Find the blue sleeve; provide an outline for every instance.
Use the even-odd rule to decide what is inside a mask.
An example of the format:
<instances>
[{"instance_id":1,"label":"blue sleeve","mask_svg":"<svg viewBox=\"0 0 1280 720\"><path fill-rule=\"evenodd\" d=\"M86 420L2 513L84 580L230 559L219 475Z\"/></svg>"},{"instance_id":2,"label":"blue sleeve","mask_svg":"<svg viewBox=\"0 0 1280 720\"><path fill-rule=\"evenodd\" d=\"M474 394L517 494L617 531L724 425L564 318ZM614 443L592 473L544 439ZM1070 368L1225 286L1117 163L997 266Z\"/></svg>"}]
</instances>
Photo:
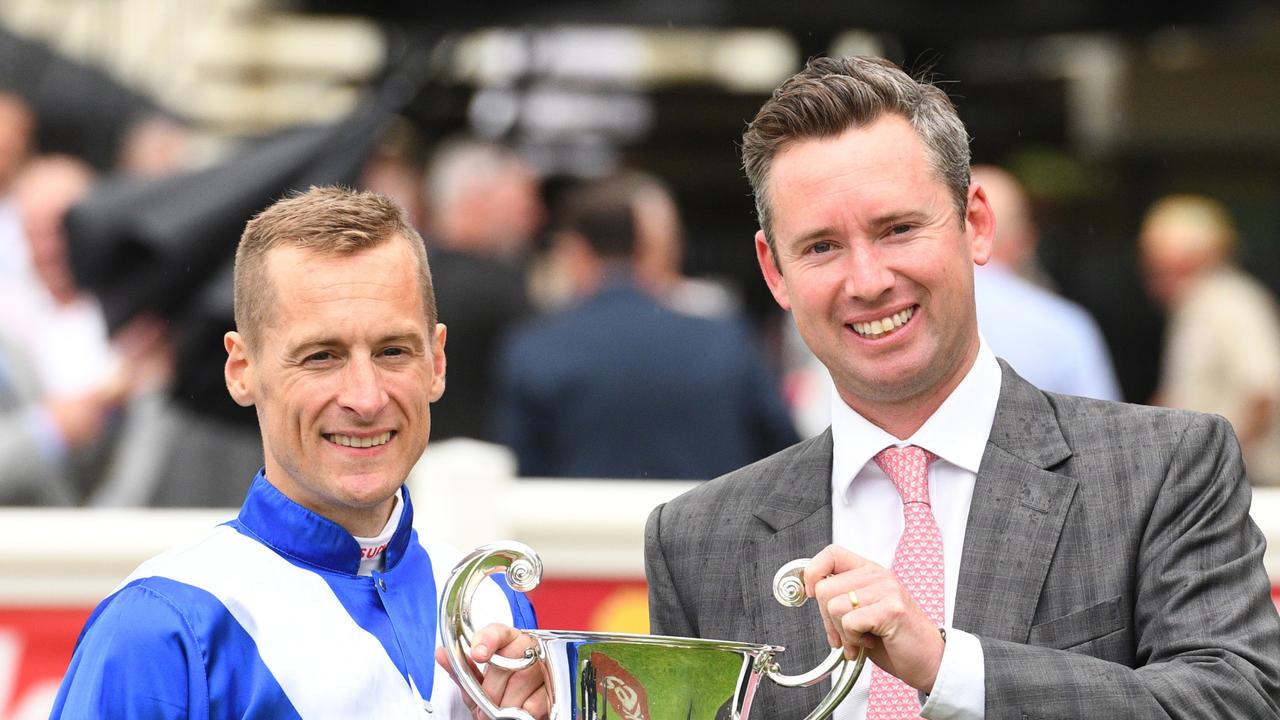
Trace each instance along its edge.
<instances>
[{"instance_id":1,"label":"blue sleeve","mask_svg":"<svg viewBox=\"0 0 1280 720\"><path fill-rule=\"evenodd\" d=\"M71 718L153 720L208 716L208 703L202 695L204 671L203 654L182 615L168 599L144 586L133 583L103 602L90 618L81 636L55 701L50 719Z\"/></svg>"}]
</instances>

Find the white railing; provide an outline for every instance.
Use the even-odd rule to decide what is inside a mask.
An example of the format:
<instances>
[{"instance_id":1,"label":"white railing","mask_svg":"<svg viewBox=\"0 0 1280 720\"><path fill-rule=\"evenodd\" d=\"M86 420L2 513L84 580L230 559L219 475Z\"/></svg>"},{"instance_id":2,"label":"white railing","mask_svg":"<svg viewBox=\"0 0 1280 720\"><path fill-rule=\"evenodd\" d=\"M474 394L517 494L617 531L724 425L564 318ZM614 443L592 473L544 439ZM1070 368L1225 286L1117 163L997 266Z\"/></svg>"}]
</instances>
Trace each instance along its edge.
<instances>
[{"instance_id":1,"label":"white railing","mask_svg":"<svg viewBox=\"0 0 1280 720\"><path fill-rule=\"evenodd\" d=\"M516 539L531 545L542 555L548 577L605 578L643 578L643 526L651 508L694 486L689 482L596 480L519 480L513 477L513 464L505 450L467 441L454 441L433 446L411 477L419 530L466 550L496 539ZM106 595L141 561L234 516L236 510L112 509L0 509L0 605L91 605ZM1253 516L1269 540L1265 563L1274 584L1280 584L1280 489L1260 488L1254 490Z\"/></svg>"},{"instance_id":2,"label":"white railing","mask_svg":"<svg viewBox=\"0 0 1280 720\"><path fill-rule=\"evenodd\" d=\"M467 550L495 539L517 539L534 547L543 558L547 577L602 578L643 578L643 526L649 510L694 485L679 481L517 480L507 450L466 440L434 444L410 478L418 531ZM66 509L0 508L0 606L92 606L112 591L141 561L235 516L236 509Z\"/></svg>"}]
</instances>

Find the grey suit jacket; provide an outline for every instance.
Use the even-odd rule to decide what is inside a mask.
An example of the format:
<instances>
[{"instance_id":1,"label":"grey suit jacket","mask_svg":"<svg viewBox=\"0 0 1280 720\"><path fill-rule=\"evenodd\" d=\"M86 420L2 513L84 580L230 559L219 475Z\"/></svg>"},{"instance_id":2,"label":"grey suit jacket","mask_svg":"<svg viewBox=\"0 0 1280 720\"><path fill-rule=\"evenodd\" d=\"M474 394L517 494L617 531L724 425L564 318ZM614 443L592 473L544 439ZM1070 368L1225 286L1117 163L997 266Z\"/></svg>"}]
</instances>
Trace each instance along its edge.
<instances>
[{"instance_id":1,"label":"grey suit jacket","mask_svg":"<svg viewBox=\"0 0 1280 720\"><path fill-rule=\"evenodd\" d=\"M977 476L962 556L952 625L979 636L985 656L986 717L1025 720L1059 718L1280 718L1280 625L1262 564L1264 538L1248 516L1250 494L1234 434L1220 417L1055 395L1037 390L1002 363L1003 379L994 425ZM828 652L818 613L812 601L797 611L776 604L769 590L775 569L792 559L811 556L831 542L831 431L716 480L653 510L646 529L646 559L653 633L784 644L782 668L791 674L810 669ZM752 717L774 720L804 717L828 688L784 689L763 681Z\"/></svg>"}]
</instances>

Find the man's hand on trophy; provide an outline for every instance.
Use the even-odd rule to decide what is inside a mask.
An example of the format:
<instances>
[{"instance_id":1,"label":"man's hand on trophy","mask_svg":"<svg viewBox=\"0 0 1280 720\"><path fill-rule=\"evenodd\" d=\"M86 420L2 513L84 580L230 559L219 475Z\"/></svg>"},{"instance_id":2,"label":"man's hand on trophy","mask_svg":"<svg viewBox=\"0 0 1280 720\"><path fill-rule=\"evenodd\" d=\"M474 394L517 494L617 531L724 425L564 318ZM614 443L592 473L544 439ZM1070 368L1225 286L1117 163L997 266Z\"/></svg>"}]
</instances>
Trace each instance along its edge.
<instances>
[{"instance_id":1,"label":"man's hand on trophy","mask_svg":"<svg viewBox=\"0 0 1280 720\"><path fill-rule=\"evenodd\" d=\"M839 546L830 545L813 558L804 569L806 594L817 599L830 647L844 647L846 657L853 658L861 646L866 648L868 658L879 667L925 693L931 692L941 661L945 643L937 627L917 604L891 571Z\"/></svg>"},{"instance_id":2,"label":"man's hand on trophy","mask_svg":"<svg viewBox=\"0 0 1280 720\"><path fill-rule=\"evenodd\" d=\"M544 676L538 663L518 671L509 671L489 663L477 678L490 701L502 708L520 708L539 720L546 720L549 715L549 699L544 684ZM513 627L492 623L477 632L471 650L472 659L479 664L488 663L495 654L514 659L524 657L526 650L535 646L533 639ZM444 648L439 646L436 651L437 663L454 675ZM487 716L479 710L464 691L463 697L476 720L487 720Z\"/></svg>"}]
</instances>

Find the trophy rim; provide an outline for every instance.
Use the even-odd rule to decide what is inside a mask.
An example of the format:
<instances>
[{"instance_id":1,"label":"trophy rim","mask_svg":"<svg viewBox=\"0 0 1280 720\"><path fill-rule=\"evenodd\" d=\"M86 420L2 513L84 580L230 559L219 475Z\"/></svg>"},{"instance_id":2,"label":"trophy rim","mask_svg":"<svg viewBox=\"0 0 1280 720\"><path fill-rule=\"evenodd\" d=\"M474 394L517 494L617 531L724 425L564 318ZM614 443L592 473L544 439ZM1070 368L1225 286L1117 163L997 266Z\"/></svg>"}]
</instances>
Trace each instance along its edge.
<instances>
[{"instance_id":1,"label":"trophy rim","mask_svg":"<svg viewBox=\"0 0 1280 720\"><path fill-rule=\"evenodd\" d=\"M538 640L552 640L603 643L612 642L682 648L724 650L749 653L755 655L764 654L775 655L784 651L784 646L712 639L644 634L589 631L577 631L542 629L531 629L523 631Z\"/></svg>"}]
</instances>

